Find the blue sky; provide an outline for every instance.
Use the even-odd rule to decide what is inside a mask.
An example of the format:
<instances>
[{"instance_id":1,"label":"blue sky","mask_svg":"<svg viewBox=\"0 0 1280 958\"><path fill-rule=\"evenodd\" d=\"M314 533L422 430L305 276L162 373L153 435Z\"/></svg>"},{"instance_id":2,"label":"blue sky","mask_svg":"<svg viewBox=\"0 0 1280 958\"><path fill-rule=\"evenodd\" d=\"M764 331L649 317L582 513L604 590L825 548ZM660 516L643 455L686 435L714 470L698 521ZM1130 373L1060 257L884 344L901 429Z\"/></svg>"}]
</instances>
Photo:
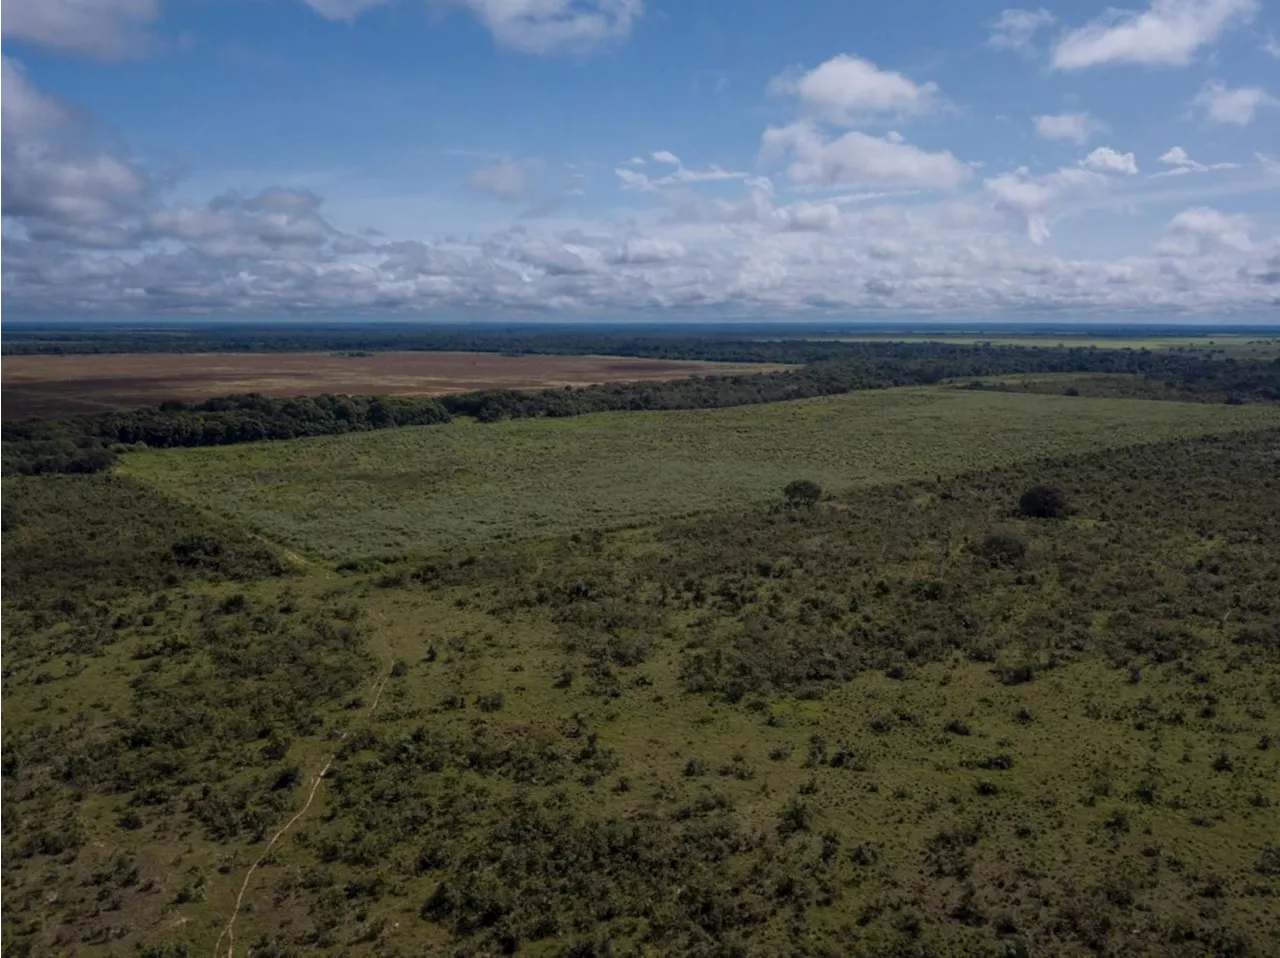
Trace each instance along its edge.
<instances>
[{"instance_id":1,"label":"blue sky","mask_svg":"<svg viewBox=\"0 0 1280 958\"><path fill-rule=\"evenodd\" d=\"M11 315L107 316L306 315L483 317L852 318L867 315L1277 318L1280 293L1280 4L1273 0L1137 0L1127 8L1074 0L1018 8L983 0L903 0L899 3L601 0L6 0L4 11L4 305Z\"/></svg>"}]
</instances>

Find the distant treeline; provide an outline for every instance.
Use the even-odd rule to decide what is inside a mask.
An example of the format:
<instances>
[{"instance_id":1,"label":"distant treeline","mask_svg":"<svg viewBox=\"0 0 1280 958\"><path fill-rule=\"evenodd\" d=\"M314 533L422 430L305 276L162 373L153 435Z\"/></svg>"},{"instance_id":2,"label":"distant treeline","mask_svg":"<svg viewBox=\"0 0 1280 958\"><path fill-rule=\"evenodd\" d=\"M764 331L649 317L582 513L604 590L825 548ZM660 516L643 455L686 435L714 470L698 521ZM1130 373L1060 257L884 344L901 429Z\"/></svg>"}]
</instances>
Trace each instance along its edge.
<instances>
[{"instance_id":1,"label":"distant treeline","mask_svg":"<svg viewBox=\"0 0 1280 958\"><path fill-rule=\"evenodd\" d=\"M0 351L5 355L42 355L228 352L232 353L313 352L360 355L386 351L459 351L530 355L613 355L639 358L806 364L841 359L862 359L872 352L945 347L930 342L846 341L811 337L849 335L848 330L788 326L784 335L777 324L754 330L691 326L566 327L445 325L407 328L384 324L363 324L354 326L208 326L189 329L141 330L98 328L7 330ZM1059 348L1062 335L1031 333L1042 336L1043 348ZM1009 348L978 345L987 352Z\"/></svg>"},{"instance_id":2,"label":"distant treeline","mask_svg":"<svg viewBox=\"0 0 1280 958\"><path fill-rule=\"evenodd\" d=\"M852 355L818 361L797 370L747 375L700 377L662 382L618 383L527 392L494 390L431 398L326 396L276 399L255 395L233 396L192 404L172 402L131 412L75 416L67 419L10 421L3 424L4 473L94 472L111 467L121 449L138 445L159 448L218 445L447 422L454 416L469 416L485 423L512 418L573 416L593 412L715 408L834 395L859 390L926 384L995 375L1049 373L1138 373L1187 398L1208 397L1239 401L1280 401L1280 359L1269 362L1218 360L1169 353L1075 348L1038 349L897 343L778 343L759 346L839 349Z\"/></svg>"}]
</instances>

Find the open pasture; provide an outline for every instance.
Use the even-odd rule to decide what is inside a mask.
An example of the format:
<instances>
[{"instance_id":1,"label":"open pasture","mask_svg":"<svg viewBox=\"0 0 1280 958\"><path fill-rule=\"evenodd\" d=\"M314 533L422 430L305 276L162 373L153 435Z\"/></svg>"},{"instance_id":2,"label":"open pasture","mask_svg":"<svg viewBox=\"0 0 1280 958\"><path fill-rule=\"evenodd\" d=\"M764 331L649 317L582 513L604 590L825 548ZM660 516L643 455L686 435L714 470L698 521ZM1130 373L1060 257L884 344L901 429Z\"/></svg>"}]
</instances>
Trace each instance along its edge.
<instances>
[{"instance_id":1,"label":"open pasture","mask_svg":"<svg viewBox=\"0 0 1280 958\"><path fill-rule=\"evenodd\" d=\"M808 477L832 492L994 466L1045 456L1066 456L1114 447L1280 424L1280 409L1260 405L1232 406L915 388L856 393L824 399L702 411L597 414L565 419L520 420L487 425L462 423L274 443L139 453L126 456L124 471L176 497L213 508L300 552L329 559L467 549L495 541L552 536L746 506L776 497L789 480Z\"/></svg>"},{"instance_id":2,"label":"open pasture","mask_svg":"<svg viewBox=\"0 0 1280 958\"><path fill-rule=\"evenodd\" d=\"M278 397L324 394L427 396L496 388L528 389L616 382L677 379L692 376L767 372L789 367L771 364L702 362L603 356L505 355L493 353L408 351L367 353L228 353L172 354L148 353L50 356L6 356L3 360L3 413L6 420L135 409L172 400L191 402L232 394L255 393Z\"/></svg>"}]
</instances>

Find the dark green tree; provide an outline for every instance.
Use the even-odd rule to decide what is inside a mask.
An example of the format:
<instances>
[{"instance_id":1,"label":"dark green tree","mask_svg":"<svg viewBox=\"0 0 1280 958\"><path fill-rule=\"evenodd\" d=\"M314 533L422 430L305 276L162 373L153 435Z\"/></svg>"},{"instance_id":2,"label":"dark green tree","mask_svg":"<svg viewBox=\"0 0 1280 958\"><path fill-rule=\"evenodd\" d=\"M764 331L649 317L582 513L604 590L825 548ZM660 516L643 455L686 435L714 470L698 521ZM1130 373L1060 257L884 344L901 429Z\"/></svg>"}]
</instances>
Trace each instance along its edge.
<instances>
[{"instance_id":1,"label":"dark green tree","mask_svg":"<svg viewBox=\"0 0 1280 958\"><path fill-rule=\"evenodd\" d=\"M1047 485L1036 485L1026 490L1019 499L1019 510L1024 516L1036 518L1062 518L1068 513L1068 507L1065 495L1060 488Z\"/></svg>"},{"instance_id":2,"label":"dark green tree","mask_svg":"<svg viewBox=\"0 0 1280 958\"><path fill-rule=\"evenodd\" d=\"M795 480L787 484L783 491L784 498L789 505L797 508L814 506L820 499L823 490L818 484L809 480Z\"/></svg>"}]
</instances>

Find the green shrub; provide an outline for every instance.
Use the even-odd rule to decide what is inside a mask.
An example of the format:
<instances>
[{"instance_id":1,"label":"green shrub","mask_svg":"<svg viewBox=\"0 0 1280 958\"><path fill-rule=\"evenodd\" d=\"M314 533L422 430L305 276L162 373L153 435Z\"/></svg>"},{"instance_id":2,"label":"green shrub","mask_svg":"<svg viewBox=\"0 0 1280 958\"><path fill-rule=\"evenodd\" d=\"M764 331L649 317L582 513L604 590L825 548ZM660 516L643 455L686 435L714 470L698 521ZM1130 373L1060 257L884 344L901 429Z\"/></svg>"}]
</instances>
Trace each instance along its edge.
<instances>
[{"instance_id":1,"label":"green shrub","mask_svg":"<svg viewBox=\"0 0 1280 958\"><path fill-rule=\"evenodd\" d=\"M972 551L993 567L1004 567L1016 565L1024 559L1028 551L1028 544L1025 539L1012 532L997 530L988 533L978 542L971 547Z\"/></svg>"}]
</instances>

